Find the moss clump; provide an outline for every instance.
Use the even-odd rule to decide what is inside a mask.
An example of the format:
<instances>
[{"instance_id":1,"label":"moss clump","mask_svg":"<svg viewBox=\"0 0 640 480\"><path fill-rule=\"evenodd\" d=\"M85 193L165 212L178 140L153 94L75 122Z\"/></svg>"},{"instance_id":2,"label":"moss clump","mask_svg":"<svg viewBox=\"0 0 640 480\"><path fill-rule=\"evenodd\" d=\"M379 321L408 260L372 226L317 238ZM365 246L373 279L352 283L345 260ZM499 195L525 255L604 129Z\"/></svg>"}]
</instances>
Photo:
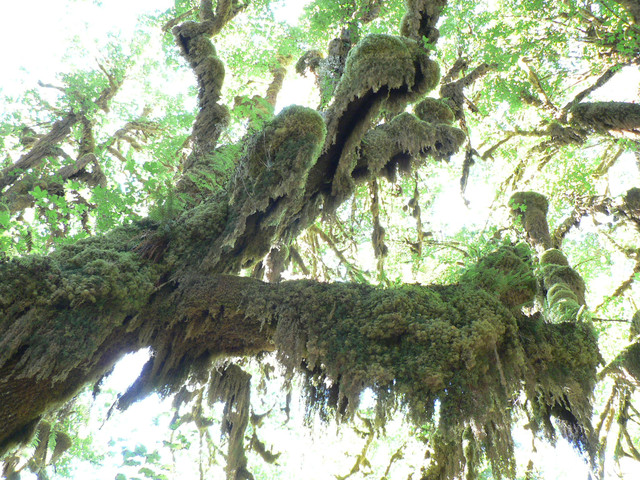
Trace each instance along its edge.
<instances>
[{"instance_id":1,"label":"moss clump","mask_svg":"<svg viewBox=\"0 0 640 480\"><path fill-rule=\"evenodd\" d=\"M325 139L326 131L323 119L315 110L298 106L291 106L284 109L260 131L251 138L231 180L229 190L229 214L224 231L215 243L206 262L212 269L224 255L226 265L217 271L236 271L240 268L249 266L266 255L274 239L286 240L286 230L290 225L287 220L290 214L299 213L304 205L305 187L310 170L315 164ZM236 249L237 244L241 246L242 255L228 254ZM250 219L260 216L260 225Z\"/></svg>"},{"instance_id":2,"label":"moss clump","mask_svg":"<svg viewBox=\"0 0 640 480\"><path fill-rule=\"evenodd\" d=\"M512 213L516 218L520 220L529 239L538 249L545 250L551 248L551 239L546 218L549 206L546 197L536 192L517 192L509 199L509 204Z\"/></svg>"},{"instance_id":3,"label":"moss clump","mask_svg":"<svg viewBox=\"0 0 640 480\"><path fill-rule=\"evenodd\" d=\"M566 257L560 250L556 249L549 249L542 253L540 257L540 265L547 265L551 264L558 265L567 266L569 265L568 261Z\"/></svg>"},{"instance_id":4,"label":"moss clump","mask_svg":"<svg viewBox=\"0 0 640 480\"><path fill-rule=\"evenodd\" d=\"M147 303L162 272L160 265L144 262L135 250L136 241L145 229L140 225L129 225L115 230L104 237L87 239L58 249L45 258L31 257L14 259L0 265L0 309L4 334L0 342L0 367L20 349L20 367L28 365L26 376L60 382L74 369L91 357L108 336Z\"/></svg>"},{"instance_id":5,"label":"moss clump","mask_svg":"<svg viewBox=\"0 0 640 480\"><path fill-rule=\"evenodd\" d=\"M427 97L414 106L414 112L417 117L426 122L435 123L443 123L449 125L453 124L455 117L453 112L446 102L438 99Z\"/></svg>"},{"instance_id":6,"label":"moss clump","mask_svg":"<svg viewBox=\"0 0 640 480\"><path fill-rule=\"evenodd\" d=\"M390 122L378 126L371 130L364 136L359 153L359 158L352 173L352 177L368 179L378 177L380 170L387 178L394 179L397 169L407 173L419 165L420 160L430 156L439 160L447 159L459 149L466 137L462 130L442 124L433 124L420 120L414 115L407 113L401 113L393 118Z\"/></svg>"},{"instance_id":7,"label":"moss clump","mask_svg":"<svg viewBox=\"0 0 640 480\"><path fill-rule=\"evenodd\" d=\"M467 270L461 277L460 282L476 286L486 291L495 293L506 306L513 307L519 307L533 301L537 287L537 281L533 273L530 254L527 249L519 247L505 246L481 259L478 263Z\"/></svg>"},{"instance_id":8,"label":"moss clump","mask_svg":"<svg viewBox=\"0 0 640 480\"><path fill-rule=\"evenodd\" d=\"M418 99L436 86L440 77L439 65L428 57L428 53L416 42L407 38L380 34L372 34L363 38L348 54L344 73L336 90L333 110L343 110L348 102L364 96L369 91L375 93L384 88L387 96L386 107L399 112L407 103Z\"/></svg>"},{"instance_id":9,"label":"moss clump","mask_svg":"<svg viewBox=\"0 0 640 480\"><path fill-rule=\"evenodd\" d=\"M364 92L370 89L375 92L384 86L391 88L398 88L404 85L413 85L416 72L414 61L415 47L408 41L400 37L380 34L374 34L363 38L350 52L347 57L344 75L339 92L348 88L354 92Z\"/></svg>"},{"instance_id":10,"label":"moss clump","mask_svg":"<svg viewBox=\"0 0 640 480\"><path fill-rule=\"evenodd\" d=\"M546 214L549 206L548 201L545 196L536 192L517 192L511 196L509 203L512 209L520 212L523 214L530 209L539 210Z\"/></svg>"}]
</instances>

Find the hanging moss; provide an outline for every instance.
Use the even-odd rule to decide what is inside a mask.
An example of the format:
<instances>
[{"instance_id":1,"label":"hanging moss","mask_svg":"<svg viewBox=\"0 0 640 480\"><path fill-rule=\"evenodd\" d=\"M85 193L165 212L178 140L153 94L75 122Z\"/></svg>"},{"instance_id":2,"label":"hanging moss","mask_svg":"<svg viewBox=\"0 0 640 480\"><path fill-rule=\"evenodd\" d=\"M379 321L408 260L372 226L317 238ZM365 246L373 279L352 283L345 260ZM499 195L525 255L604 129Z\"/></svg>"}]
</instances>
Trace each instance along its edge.
<instances>
[{"instance_id":1,"label":"hanging moss","mask_svg":"<svg viewBox=\"0 0 640 480\"><path fill-rule=\"evenodd\" d=\"M439 160L447 159L459 149L466 137L461 130L442 124L433 124L420 120L414 115L407 113L403 113L396 116L389 122L376 127L368 132L364 137L360 148L358 160L351 175L357 180L375 178L382 172L388 179L394 179L397 169L407 174L420 165L420 160L429 157Z\"/></svg>"},{"instance_id":2,"label":"hanging moss","mask_svg":"<svg viewBox=\"0 0 640 480\"><path fill-rule=\"evenodd\" d=\"M221 421L223 434L228 436L228 449L226 464L227 479L239 480L253 478L247 469L247 461L244 444L245 429L248 425L250 411L251 375L245 372L237 364L230 364L213 370L208 392L209 404L222 400L225 404Z\"/></svg>"},{"instance_id":3,"label":"hanging moss","mask_svg":"<svg viewBox=\"0 0 640 480\"><path fill-rule=\"evenodd\" d=\"M528 368L525 387L533 412L531 426L535 432L542 431L551 439L555 438L556 430L550 419L553 415L556 419L561 433L583 451L593 454L595 443L592 434L592 393L595 386L597 368L602 362L598 347L597 337L591 324L586 322L578 323L568 322L557 324L545 324L540 316L536 321L529 320L520 325L520 334L526 354Z\"/></svg>"},{"instance_id":4,"label":"hanging moss","mask_svg":"<svg viewBox=\"0 0 640 480\"><path fill-rule=\"evenodd\" d=\"M364 388L371 387L378 393L380 401L378 408L383 414L394 402L388 402L390 392L399 395L417 424L433 421L436 400L440 404L439 437L435 447L440 468L459 473L461 466L474 461L463 456L449 457L441 451L443 445L459 442L468 425L474 425L474 439L491 453L494 459L509 458L512 447L510 406L524 373L525 363L518 338L516 318L494 293L481 288L478 283L467 281L460 285L432 288L410 285L391 290L378 289L365 285L319 285L312 282L298 282L286 285L286 290L278 295L277 304L258 302L250 307L252 311L270 312L278 318L275 339L281 360L292 369L304 362L313 374L310 400L324 405L328 403L350 415L357 409L360 394ZM527 277L521 284L530 289L530 279L523 272L530 267L515 252L513 257L505 254L499 256L501 260L487 261L482 269L495 269L496 280L492 285L511 283L497 280L500 271L509 276L511 267L522 272L513 277ZM292 304L305 305L299 316L287 317ZM511 462L495 468L510 469Z\"/></svg>"},{"instance_id":5,"label":"hanging moss","mask_svg":"<svg viewBox=\"0 0 640 480\"><path fill-rule=\"evenodd\" d=\"M236 271L242 267L248 267L265 256L276 239L286 241L285 230L290 226L286 219L300 211L304 205L305 187L310 170L318 158L326 133L324 121L315 110L297 106L291 106L282 110L262 131L255 134L249 142L230 183L229 214L224 231L216 241L206 262L211 269L222 260L225 265L218 265L218 271ZM243 252L236 256L235 250Z\"/></svg>"}]
</instances>

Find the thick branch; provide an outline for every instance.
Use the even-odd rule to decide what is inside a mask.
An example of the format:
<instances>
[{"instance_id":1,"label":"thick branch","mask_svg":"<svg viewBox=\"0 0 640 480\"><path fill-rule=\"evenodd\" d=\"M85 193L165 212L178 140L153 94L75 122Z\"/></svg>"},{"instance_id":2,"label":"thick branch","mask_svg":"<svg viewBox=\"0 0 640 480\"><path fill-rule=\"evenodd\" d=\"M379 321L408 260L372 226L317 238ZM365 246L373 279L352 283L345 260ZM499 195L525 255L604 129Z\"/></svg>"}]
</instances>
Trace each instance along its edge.
<instances>
[{"instance_id":1,"label":"thick branch","mask_svg":"<svg viewBox=\"0 0 640 480\"><path fill-rule=\"evenodd\" d=\"M68 136L73 126L80 120L80 116L76 114L71 113L60 119L55 122L48 133L36 141L31 149L12 165L4 169L0 174L0 190L8 185L12 184L24 171L37 165L47 156L50 155L51 149L56 146Z\"/></svg>"},{"instance_id":2,"label":"thick branch","mask_svg":"<svg viewBox=\"0 0 640 480\"><path fill-rule=\"evenodd\" d=\"M598 133L606 133L611 131L626 132L640 136L640 105L635 103L615 102L594 102L590 103L584 102L573 106L570 111L570 122L575 125L592 129Z\"/></svg>"}]
</instances>

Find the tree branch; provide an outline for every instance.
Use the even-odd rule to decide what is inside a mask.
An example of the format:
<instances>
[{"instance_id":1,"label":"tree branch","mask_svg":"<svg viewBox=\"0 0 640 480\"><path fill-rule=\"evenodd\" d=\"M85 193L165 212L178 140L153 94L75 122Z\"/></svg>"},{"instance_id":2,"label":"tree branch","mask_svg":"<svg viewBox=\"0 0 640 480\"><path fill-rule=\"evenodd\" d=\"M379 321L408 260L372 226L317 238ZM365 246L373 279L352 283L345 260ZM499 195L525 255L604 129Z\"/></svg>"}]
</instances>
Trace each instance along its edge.
<instances>
[{"instance_id":1,"label":"tree branch","mask_svg":"<svg viewBox=\"0 0 640 480\"><path fill-rule=\"evenodd\" d=\"M594 84L575 95L573 99L566 104L559 113L559 121L566 122L568 114L571 109L594 91L606 84L609 80L613 78L618 71L625 66L629 65L629 63L619 63L609 68L598 78Z\"/></svg>"}]
</instances>

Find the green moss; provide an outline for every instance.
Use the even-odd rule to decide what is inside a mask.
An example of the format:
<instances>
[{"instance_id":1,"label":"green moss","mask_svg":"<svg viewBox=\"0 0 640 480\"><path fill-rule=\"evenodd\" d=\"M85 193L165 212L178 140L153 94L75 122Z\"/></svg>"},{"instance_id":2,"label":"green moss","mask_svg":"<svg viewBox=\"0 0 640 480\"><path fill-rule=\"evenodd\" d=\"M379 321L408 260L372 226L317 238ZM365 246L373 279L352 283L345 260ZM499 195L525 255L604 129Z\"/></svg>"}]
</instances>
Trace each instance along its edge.
<instances>
[{"instance_id":1,"label":"green moss","mask_svg":"<svg viewBox=\"0 0 640 480\"><path fill-rule=\"evenodd\" d=\"M512 209L524 213L529 209L536 209L541 210L545 215L548 211L548 201L545 196L536 192L517 192L511 196L509 203Z\"/></svg>"},{"instance_id":2,"label":"green moss","mask_svg":"<svg viewBox=\"0 0 640 480\"><path fill-rule=\"evenodd\" d=\"M103 341L130 316L135 314L141 306L147 303L161 273L159 265L145 263L134 249L144 228L135 224L118 228L106 236L88 239L60 248L45 258L37 257L19 258L0 264L0 311L4 333L0 347L0 366L21 347L21 361L29 367L28 375L38 378L43 378L55 372L54 381L63 380L69 372L92 355Z\"/></svg>"},{"instance_id":3,"label":"green moss","mask_svg":"<svg viewBox=\"0 0 640 480\"><path fill-rule=\"evenodd\" d=\"M237 244L243 243L241 256L227 255L228 265L222 271L234 271L249 266L266 255L274 239L286 240L283 230L289 224L283 221L292 209L297 213L303 208L305 188L310 169L315 165L326 136L326 129L323 118L314 110L298 106L291 106L284 109L260 131L251 138L231 180L229 190L229 212L224 230L217 240L207 261L211 268L219 262L222 254L234 250ZM251 223L250 217L260 215L260 227ZM260 232L251 229L261 228Z\"/></svg>"},{"instance_id":4,"label":"green moss","mask_svg":"<svg viewBox=\"0 0 640 480\"><path fill-rule=\"evenodd\" d=\"M389 122L373 128L364 136L360 149L358 163L353 167L358 170L352 174L356 177L371 178L378 177L380 170L388 177L393 178L398 168L405 172L410 172L420 165L420 160L430 156L438 160L447 159L459 149L466 137L461 130L442 124L435 125L421 120L409 113L400 113Z\"/></svg>"},{"instance_id":5,"label":"green moss","mask_svg":"<svg viewBox=\"0 0 640 480\"><path fill-rule=\"evenodd\" d=\"M568 261L566 257L560 250L556 249L549 249L542 253L540 257L540 264L543 265L553 264L558 265L567 266L569 265Z\"/></svg>"},{"instance_id":6,"label":"green moss","mask_svg":"<svg viewBox=\"0 0 640 480\"><path fill-rule=\"evenodd\" d=\"M570 412L577 422L574 426L577 430L583 431L586 436L580 441L586 441L590 433L592 412L591 397L596 381L596 371L602 360L599 352L597 337L592 325L588 322L551 324L544 323L541 317L520 324L519 334L526 352L527 370L525 387L533 410L531 426L534 431L544 430L550 438L555 437L554 425L549 421L549 416L563 410ZM579 446L589 448L588 444Z\"/></svg>"},{"instance_id":7,"label":"green moss","mask_svg":"<svg viewBox=\"0 0 640 480\"><path fill-rule=\"evenodd\" d=\"M577 301L580 305L584 305L584 299L586 287L580 275L570 267L566 265L547 264L542 266L542 276L544 281L544 285L548 293L556 285L558 285L569 290L575 294ZM549 304L551 302L548 297Z\"/></svg>"},{"instance_id":8,"label":"green moss","mask_svg":"<svg viewBox=\"0 0 640 480\"><path fill-rule=\"evenodd\" d=\"M449 125L453 124L455 118L453 113L445 101L428 97L418 103L414 108L414 112L417 117L426 122L435 123L443 123Z\"/></svg>"},{"instance_id":9,"label":"green moss","mask_svg":"<svg viewBox=\"0 0 640 480\"><path fill-rule=\"evenodd\" d=\"M339 92L343 91L348 85L350 91L363 93L371 88L374 92L385 86L392 88L399 88L404 85L413 85L416 72L414 58L415 48L412 43L401 37L379 34L374 34L364 37L349 53L346 61L344 75L339 88Z\"/></svg>"},{"instance_id":10,"label":"green moss","mask_svg":"<svg viewBox=\"0 0 640 480\"><path fill-rule=\"evenodd\" d=\"M531 259L528 252L515 247L503 247L483 258L475 265L467 270L461 277L460 282L476 286L490 292L494 292L506 306L519 307L532 301L535 295L537 287L537 282L532 270Z\"/></svg>"},{"instance_id":11,"label":"green moss","mask_svg":"<svg viewBox=\"0 0 640 480\"><path fill-rule=\"evenodd\" d=\"M344 73L336 90L333 109L341 112L352 99L363 97L370 91L375 93L384 88L387 93L386 103L387 108L400 112L407 103L419 99L438 84L440 73L438 63L428 58L427 52L416 42L407 38L380 34L373 34L363 38L349 53L346 61Z\"/></svg>"}]
</instances>

